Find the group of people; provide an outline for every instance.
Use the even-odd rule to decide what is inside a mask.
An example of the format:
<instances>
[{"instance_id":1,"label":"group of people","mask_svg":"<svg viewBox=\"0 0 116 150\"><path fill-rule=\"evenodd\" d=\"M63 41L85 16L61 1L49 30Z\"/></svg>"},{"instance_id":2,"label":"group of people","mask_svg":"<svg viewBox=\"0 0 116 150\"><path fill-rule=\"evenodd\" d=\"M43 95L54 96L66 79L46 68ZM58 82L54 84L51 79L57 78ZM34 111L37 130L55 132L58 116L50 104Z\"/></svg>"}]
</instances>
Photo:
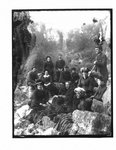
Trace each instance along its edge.
<instances>
[{"instance_id":1,"label":"group of people","mask_svg":"<svg viewBox=\"0 0 116 150\"><path fill-rule=\"evenodd\" d=\"M72 111L76 109L85 110L91 110L92 99L94 98L98 100L102 101L102 96L107 88L106 83L107 85L108 76L107 63L107 59L106 55L102 52L102 46L100 45L95 48L95 51L97 55L92 70L90 70L86 67L81 68L79 74L76 70L76 68L73 68L69 69L62 57L62 55L59 55L58 59L56 62L55 67L50 56L47 56L44 64L43 71L42 73L37 73L37 69L33 67L31 71L28 73L27 78L27 84L31 90L30 100L29 104L32 109L34 109L39 110L44 109L50 98L56 95L54 101L53 99L52 103L56 102L68 108L71 108L68 110Z\"/></svg>"}]
</instances>

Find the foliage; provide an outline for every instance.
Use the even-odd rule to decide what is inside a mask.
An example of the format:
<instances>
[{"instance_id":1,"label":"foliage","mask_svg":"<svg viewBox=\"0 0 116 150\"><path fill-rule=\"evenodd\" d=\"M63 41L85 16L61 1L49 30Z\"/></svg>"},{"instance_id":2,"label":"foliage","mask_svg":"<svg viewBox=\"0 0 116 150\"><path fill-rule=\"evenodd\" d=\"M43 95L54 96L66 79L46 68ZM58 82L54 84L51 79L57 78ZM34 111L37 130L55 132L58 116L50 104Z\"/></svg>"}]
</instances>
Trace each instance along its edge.
<instances>
[{"instance_id":1,"label":"foliage","mask_svg":"<svg viewBox=\"0 0 116 150\"><path fill-rule=\"evenodd\" d=\"M69 32L68 37L66 41L67 49L68 51L72 51L72 55L73 56L77 55L78 53L78 57L74 58L72 57L71 59L71 60L73 59L77 59L79 63L80 59L82 60L82 65L81 63L80 68L81 66L85 66L86 65L87 67L92 65L91 63L93 62L95 58L95 54L94 50L95 46L94 38L97 36L98 38L99 32L99 25L95 26L97 25L91 24L93 25L86 25L82 26L81 30L78 30Z\"/></svg>"},{"instance_id":2,"label":"foliage","mask_svg":"<svg viewBox=\"0 0 116 150\"><path fill-rule=\"evenodd\" d=\"M39 31L34 30L33 28L37 28L37 25L33 24L30 26L32 30L30 31L34 31L36 36L36 42L35 46L31 51L29 56L27 60L26 59L25 68L26 72L27 72L34 66L39 70L37 71L42 71L43 69L43 64L47 55L50 55L54 63L55 63L55 62L57 58L58 53L61 52L63 44L63 37L62 32L58 31L58 32L53 31L55 30L50 29L46 29L45 25L42 24L40 27ZM53 37L55 33L57 37ZM57 40L56 38L57 38L59 39Z\"/></svg>"},{"instance_id":3,"label":"foliage","mask_svg":"<svg viewBox=\"0 0 116 150\"><path fill-rule=\"evenodd\" d=\"M91 69L93 65L93 63L95 59L95 54L96 56L94 49L96 45L95 41L99 40L100 39L106 39L102 36L105 36L105 31L102 30L102 25L106 24L105 23L104 19L99 21L98 21L94 18L92 24L83 24L80 29L71 30L67 35L67 37L64 37L64 33L59 30L55 30L51 28L46 28L45 24L38 24L33 22L29 22L25 29L27 29L25 33L28 31L31 35L31 39L29 41L27 37L28 36L29 38L29 34L25 34L25 39L27 39L27 44L23 44L23 56L25 56L22 62L21 67L23 68L21 71L22 77L23 75L22 79L26 77L28 70L29 72L34 65L40 73L43 69L43 66L45 59L47 55L50 55L54 64L56 63L57 57L59 53L62 53L65 60L67 64L70 68L72 67L76 67L78 72L79 71L81 67L85 66L90 68ZM109 46L105 40L103 44L103 49L106 54L107 54L108 58L108 64L110 64L111 59L110 61L111 50ZM29 18L30 18L28 13L27 12L23 13L16 12L14 15L15 20L19 20L15 18L25 18L26 15L28 19ZM21 47L20 43L18 43L19 47ZM19 17L22 15L24 17ZM109 71L110 73L110 69L109 67Z\"/></svg>"}]
</instances>

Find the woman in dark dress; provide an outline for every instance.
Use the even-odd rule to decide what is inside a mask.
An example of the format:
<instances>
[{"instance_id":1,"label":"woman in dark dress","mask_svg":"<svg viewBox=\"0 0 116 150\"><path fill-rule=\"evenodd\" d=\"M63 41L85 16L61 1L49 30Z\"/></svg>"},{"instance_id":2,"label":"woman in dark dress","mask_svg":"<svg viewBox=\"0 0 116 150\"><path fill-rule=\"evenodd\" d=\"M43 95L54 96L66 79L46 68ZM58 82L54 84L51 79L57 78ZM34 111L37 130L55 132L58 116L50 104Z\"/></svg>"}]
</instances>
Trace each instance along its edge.
<instances>
[{"instance_id":1,"label":"woman in dark dress","mask_svg":"<svg viewBox=\"0 0 116 150\"><path fill-rule=\"evenodd\" d=\"M54 71L54 66L50 56L48 56L47 55L46 60L44 64L44 71L47 70L48 72L51 76L51 77L53 81Z\"/></svg>"},{"instance_id":2,"label":"woman in dark dress","mask_svg":"<svg viewBox=\"0 0 116 150\"><path fill-rule=\"evenodd\" d=\"M46 90L49 92L50 96L52 96L58 93L58 91L56 87L54 85L52 81L52 77L51 76L48 72L46 69L42 78L43 83Z\"/></svg>"}]
</instances>

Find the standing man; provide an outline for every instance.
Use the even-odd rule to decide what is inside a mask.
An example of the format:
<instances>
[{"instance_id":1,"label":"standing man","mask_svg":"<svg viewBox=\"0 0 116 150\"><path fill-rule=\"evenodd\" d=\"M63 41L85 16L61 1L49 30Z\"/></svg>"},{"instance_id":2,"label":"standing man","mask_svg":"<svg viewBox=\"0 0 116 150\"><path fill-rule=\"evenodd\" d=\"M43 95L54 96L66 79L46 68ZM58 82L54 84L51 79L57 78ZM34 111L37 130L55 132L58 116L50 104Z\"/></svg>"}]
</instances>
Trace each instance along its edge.
<instances>
[{"instance_id":1,"label":"standing man","mask_svg":"<svg viewBox=\"0 0 116 150\"><path fill-rule=\"evenodd\" d=\"M55 65L56 71L56 80L58 83L60 78L61 72L62 72L65 65L65 61L62 59L62 55L60 54L59 53L58 60L56 62L56 67Z\"/></svg>"},{"instance_id":2,"label":"standing man","mask_svg":"<svg viewBox=\"0 0 116 150\"><path fill-rule=\"evenodd\" d=\"M98 87L98 88L95 93L92 97L98 100L102 101L102 97L107 88L106 86L108 78L107 62L107 58L106 56L102 51L102 47L100 44L99 46L95 48L95 51L97 55L96 58L95 62L94 60L95 71L94 72L93 70L91 75L96 78L98 79L99 86Z\"/></svg>"},{"instance_id":3,"label":"standing man","mask_svg":"<svg viewBox=\"0 0 116 150\"><path fill-rule=\"evenodd\" d=\"M95 72L92 72L93 75L97 78L104 82L106 84L108 79L108 75L107 64L107 59L106 55L102 52L102 46L100 45L101 46L97 46L95 49L96 55L97 53L96 60L94 62L95 68Z\"/></svg>"}]
</instances>

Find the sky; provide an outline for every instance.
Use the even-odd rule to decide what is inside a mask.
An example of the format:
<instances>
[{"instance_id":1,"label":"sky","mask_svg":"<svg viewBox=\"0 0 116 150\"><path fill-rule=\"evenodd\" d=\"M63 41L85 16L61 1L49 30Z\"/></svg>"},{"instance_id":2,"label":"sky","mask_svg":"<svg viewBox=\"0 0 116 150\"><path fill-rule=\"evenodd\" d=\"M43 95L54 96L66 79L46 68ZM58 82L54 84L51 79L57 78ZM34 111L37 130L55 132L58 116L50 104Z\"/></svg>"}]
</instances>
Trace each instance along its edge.
<instances>
[{"instance_id":1,"label":"sky","mask_svg":"<svg viewBox=\"0 0 116 150\"><path fill-rule=\"evenodd\" d=\"M73 29L73 30L77 28L79 28L81 27L83 23L90 24L92 23L92 20L94 17L99 20L102 19L103 19L108 16L108 18L110 14L109 11L31 11L30 14L32 20L36 23L43 23L45 24L47 28L53 28L53 29L62 31L62 32L66 33Z\"/></svg>"}]
</instances>

